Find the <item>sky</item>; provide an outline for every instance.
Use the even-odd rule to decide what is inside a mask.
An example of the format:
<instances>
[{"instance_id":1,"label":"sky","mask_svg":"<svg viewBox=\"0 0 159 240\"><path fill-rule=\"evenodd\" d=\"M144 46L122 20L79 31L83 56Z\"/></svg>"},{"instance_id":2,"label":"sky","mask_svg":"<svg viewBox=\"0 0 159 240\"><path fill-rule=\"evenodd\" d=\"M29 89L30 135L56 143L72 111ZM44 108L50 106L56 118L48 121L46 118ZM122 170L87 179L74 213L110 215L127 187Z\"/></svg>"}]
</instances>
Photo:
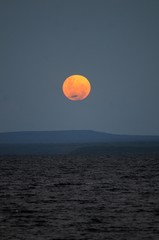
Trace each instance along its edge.
<instances>
[{"instance_id":1,"label":"sky","mask_svg":"<svg viewBox=\"0 0 159 240\"><path fill-rule=\"evenodd\" d=\"M92 130L118 134L159 135L159 17L159 0L153 0L47 0L0 0L0 27L1 31L0 58L1 69L0 74L0 132L21 131L84 130ZM62 82L69 76L74 74L83 75L89 79L92 89L90 94L84 101L71 101L62 94Z\"/></svg>"}]
</instances>

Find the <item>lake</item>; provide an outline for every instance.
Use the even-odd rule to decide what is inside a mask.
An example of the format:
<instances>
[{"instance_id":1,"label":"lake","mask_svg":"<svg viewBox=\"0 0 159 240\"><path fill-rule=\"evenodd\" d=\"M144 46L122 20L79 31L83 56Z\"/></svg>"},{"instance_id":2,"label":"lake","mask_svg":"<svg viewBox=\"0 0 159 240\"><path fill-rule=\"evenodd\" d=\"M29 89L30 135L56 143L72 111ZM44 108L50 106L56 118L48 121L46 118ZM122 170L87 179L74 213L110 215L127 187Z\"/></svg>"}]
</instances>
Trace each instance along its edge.
<instances>
[{"instance_id":1,"label":"lake","mask_svg":"<svg viewBox=\"0 0 159 240\"><path fill-rule=\"evenodd\" d=\"M132 154L99 154L95 156L87 155L66 155L42 156L0 156L0 240L60 240L64 239L71 240L137 240L145 239L150 240L159 240L159 154Z\"/></svg>"}]
</instances>

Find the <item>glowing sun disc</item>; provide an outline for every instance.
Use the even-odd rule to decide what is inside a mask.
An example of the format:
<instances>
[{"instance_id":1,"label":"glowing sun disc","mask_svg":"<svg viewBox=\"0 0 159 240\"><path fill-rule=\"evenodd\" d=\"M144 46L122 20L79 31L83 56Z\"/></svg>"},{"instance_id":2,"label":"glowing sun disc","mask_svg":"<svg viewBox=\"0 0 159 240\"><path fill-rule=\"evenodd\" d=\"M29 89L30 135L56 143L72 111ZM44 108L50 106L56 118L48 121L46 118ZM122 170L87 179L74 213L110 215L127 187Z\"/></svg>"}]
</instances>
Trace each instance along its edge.
<instances>
[{"instance_id":1,"label":"glowing sun disc","mask_svg":"<svg viewBox=\"0 0 159 240\"><path fill-rule=\"evenodd\" d=\"M73 101L77 101L85 99L90 93L91 89L91 87L90 83L87 78L81 75L72 75L65 79L65 81L63 83L62 89L65 96L69 99Z\"/></svg>"}]
</instances>

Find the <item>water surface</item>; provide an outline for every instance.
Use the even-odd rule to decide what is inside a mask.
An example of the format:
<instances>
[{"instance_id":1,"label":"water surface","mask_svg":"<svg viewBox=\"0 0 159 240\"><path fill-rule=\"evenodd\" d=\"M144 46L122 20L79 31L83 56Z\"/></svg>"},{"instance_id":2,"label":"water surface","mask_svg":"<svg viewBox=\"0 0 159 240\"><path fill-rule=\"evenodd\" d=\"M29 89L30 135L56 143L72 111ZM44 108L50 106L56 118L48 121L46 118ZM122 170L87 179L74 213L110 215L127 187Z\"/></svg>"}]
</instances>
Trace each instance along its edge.
<instances>
[{"instance_id":1,"label":"water surface","mask_svg":"<svg viewBox=\"0 0 159 240\"><path fill-rule=\"evenodd\" d=\"M119 156L111 155L85 156L73 156L69 155L51 156L17 156L0 157L0 240L58 240L66 239L71 240L75 239L84 240L134 240L159 240L159 155L143 155L128 154Z\"/></svg>"}]
</instances>

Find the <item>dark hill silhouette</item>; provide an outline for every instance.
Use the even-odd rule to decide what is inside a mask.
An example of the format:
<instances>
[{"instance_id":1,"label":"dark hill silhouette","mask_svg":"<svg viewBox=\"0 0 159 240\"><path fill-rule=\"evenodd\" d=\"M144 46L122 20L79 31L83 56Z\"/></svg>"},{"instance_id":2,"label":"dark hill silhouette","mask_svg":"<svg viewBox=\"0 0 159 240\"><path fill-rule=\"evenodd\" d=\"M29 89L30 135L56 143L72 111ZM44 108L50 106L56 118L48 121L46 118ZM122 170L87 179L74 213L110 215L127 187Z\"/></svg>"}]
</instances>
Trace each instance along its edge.
<instances>
[{"instance_id":1,"label":"dark hill silhouette","mask_svg":"<svg viewBox=\"0 0 159 240\"><path fill-rule=\"evenodd\" d=\"M89 130L72 130L68 131L40 131L16 132L12 132L0 133L0 144L51 144L49 143L55 144L68 143L66 144L73 143L97 143L118 142L125 142L146 141L159 141L159 136L143 136L123 135L119 135L100 132L93 131Z\"/></svg>"}]
</instances>

